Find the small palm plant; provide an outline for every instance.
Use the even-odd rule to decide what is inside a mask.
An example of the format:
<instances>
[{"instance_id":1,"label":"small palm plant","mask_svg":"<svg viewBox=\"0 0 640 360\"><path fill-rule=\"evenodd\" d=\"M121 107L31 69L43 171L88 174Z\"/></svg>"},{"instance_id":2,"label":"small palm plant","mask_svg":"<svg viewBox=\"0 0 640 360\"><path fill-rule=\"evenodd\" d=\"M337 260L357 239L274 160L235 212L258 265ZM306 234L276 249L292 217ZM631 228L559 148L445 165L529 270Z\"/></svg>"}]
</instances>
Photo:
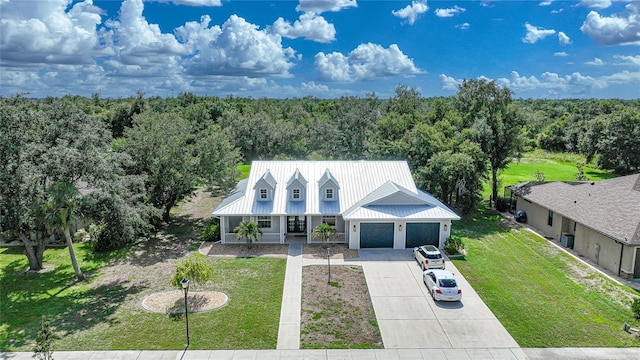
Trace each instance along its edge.
<instances>
[{"instance_id":1,"label":"small palm plant","mask_svg":"<svg viewBox=\"0 0 640 360\"><path fill-rule=\"evenodd\" d=\"M320 239L325 243L329 242L337 237L337 230L333 227L327 223L323 223L320 225L315 227L312 231L312 238L317 240Z\"/></svg>"},{"instance_id":2,"label":"small palm plant","mask_svg":"<svg viewBox=\"0 0 640 360\"><path fill-rule=\"evenodd\" d=\"M242 221L234 230L237 234L238 238L245 238L249 249L251 249L253 242L256 242L260 239L258 238L264 234L260 227L256 222L250 221L246 222Z\"/></svg>"}]
</instances>

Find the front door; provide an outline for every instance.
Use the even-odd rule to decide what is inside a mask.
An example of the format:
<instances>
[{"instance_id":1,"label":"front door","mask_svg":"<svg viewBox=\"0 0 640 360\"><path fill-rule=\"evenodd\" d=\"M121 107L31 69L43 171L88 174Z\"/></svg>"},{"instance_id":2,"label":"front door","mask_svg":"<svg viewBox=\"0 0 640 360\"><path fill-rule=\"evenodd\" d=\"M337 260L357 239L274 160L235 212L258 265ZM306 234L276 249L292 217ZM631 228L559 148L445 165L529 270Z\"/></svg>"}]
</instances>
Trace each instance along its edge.
<instances>
[{"instance_id":1,"label":"front door","mask_svg":"<svg viewBox=\"0 0 640 360\"><path fill-rule=\"evenodd\" d=\"M287 232L290 233L304 233L306 230L306 217L304 216L288 216L287 219Z\"/></svg>"}]
</instances>

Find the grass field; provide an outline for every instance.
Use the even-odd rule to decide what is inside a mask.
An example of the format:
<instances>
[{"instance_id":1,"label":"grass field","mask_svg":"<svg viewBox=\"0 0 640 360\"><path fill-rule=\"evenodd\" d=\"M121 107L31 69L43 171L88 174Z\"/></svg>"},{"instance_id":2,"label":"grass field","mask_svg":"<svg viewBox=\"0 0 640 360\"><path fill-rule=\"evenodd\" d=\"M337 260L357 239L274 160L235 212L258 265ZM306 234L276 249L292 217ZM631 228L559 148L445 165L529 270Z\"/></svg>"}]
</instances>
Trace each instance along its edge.
<instances>
[{"instance_id":1,"label":"grass field","mask_svg":"<svg viewBox=\"0 0 640 360\"><path fill-rule=\"evenodd\" d=\"M0 257L0 286L2 290L0 341L2 351L30 351L42 317L45 314L62 337L55 342L55 350L173 349L182 349L185 343L185 322L183 317L148 312L142 309L141 302L148 293L143 286L128 286L127 278L97 286L91 284L100 278L100 267L105 262L93 259L86 245L77 245L76 249L81 268L92 277L90 281L76 284L66 249L50 249L45 252L45 263L53 269L41 274L24 276L23 272L27 265L25 256L18 251L4 250ZM282 292L286 263L284 259L264 258L214 259L215 277L208 287L213 290L225 292L229 298L228 304L218 310L189 314L191 349L267 349L276 348ZM158 279L160 283L168 280Z\"/></svg>"},{"instance_id":2,"label":"grass field","mask_svg":"<svg viewBox=\"0 0 640 360\"><path fill-rule=\"evenodd\" d=\"M577 154L559 153L552 153L541 150L537 150L532 152L524 154L522 158L513 162L505 169L499 172L500 185L499 194L502 195L502 187L528 181L532 181L536 180L536 174L538 171L543 174L546 181L574 181L578 172L577 164L586 162L585 157ZM616 176L610 171L601 170L592 164L583 165L583 171L588 180L598 181L614 177ZM490 183L488 180L485 184L483 192L483 198L488 199L491 192Z\"/></svg>"},{"instance_id":3,"label":"grass field","mask_svg":"<svg viewBox=\"0 0 640 360\"><path fill-rule=\"evenodd\" d=\"M452 260L457 267L521 347L615 347L640 346L640 342L622 330L624 321L640 326L634 319L629 306L633 296L640 296L637 291L620 285L594 271L558 249L547 241L525 229L510 229L500 225L500 216L489 212L481 212L456 223L454 234L462 235L468 255L462 260Z\"/></svg>"}]
</instances>

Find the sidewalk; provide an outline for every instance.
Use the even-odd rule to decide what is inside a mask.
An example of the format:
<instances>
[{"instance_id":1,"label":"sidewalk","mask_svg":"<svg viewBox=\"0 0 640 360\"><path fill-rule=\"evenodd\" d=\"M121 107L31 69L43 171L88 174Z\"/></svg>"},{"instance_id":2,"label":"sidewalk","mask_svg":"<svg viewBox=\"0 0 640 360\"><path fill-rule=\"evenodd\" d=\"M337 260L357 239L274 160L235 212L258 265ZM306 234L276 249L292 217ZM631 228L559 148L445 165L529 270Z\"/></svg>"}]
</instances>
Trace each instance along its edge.
<instances>
[{"instance_id":1,"label":"sidewalk","mask_svg":"<svg viewBox=\"0 0 640 360\"><path fill-rule=\"evenodd\" d=\"M364 350L347 349L343 350L214 350L164 351L101 351L53 352L54 360L245 360L249 359L258 360L289 359L293 360L302 359L327 360L350 359L400 360L455 359L478 360L488 359L497 360L598 360L638 360L640 356L640 348L519 348L497 349L386 349ZM0 360L33 360L33 353L22 352L20 353L0 353Z\"/></svg>"},{"instance_id":2,"label":"sidewalk","mask_svg":"<svg viewBox=\"0 0 640 360\"><path fill-rule=\"evenodd\" d=\"M280 321L278 334L277 349L299 349L300 345L301 299L302 275L302 266L303 258L302 254L303 244L289 244L282 300Z\"/></svg>"}]
</instances>

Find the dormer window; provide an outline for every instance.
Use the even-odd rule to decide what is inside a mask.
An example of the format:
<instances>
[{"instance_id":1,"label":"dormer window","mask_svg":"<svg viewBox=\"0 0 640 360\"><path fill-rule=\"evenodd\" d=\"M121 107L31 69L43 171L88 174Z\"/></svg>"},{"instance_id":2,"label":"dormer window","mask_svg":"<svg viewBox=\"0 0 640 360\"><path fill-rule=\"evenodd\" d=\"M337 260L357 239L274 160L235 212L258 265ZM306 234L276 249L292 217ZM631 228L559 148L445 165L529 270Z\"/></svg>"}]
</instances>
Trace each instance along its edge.
<instances>
[{"instance_id":1,"label":"dormer window","mask_svg":"<svg viewBox=\"0 0 640 360\"><path fill-rule=\"evenodd\" d=\"M264 202L272 201L275 191L277 183L275 179L271 174L268 168L263 175L259 178L254 187L256 194L256 200Z\"/></svg>"},{"instance_id":2,"label":"dormer window","mask_svg":"<svg viewBox=\"0 0 640 360\"><path fill-rule=\"evenodd\" d=\"M294 202L301 202L305 201L306 197L307 181L298 169L296 170L287 183L287 200Z\"/></svg>"},{"instance_id":3,"label":"dormer window","mask_svg":"<svg viewBox=\"0 0 640 360\"><path fill-rule=\"evenodd\" d=\"M334 189L332 188L327 188L325 191L325 199L328 200L333 200L334 198Z\"/></svg>"}]
</instances>

